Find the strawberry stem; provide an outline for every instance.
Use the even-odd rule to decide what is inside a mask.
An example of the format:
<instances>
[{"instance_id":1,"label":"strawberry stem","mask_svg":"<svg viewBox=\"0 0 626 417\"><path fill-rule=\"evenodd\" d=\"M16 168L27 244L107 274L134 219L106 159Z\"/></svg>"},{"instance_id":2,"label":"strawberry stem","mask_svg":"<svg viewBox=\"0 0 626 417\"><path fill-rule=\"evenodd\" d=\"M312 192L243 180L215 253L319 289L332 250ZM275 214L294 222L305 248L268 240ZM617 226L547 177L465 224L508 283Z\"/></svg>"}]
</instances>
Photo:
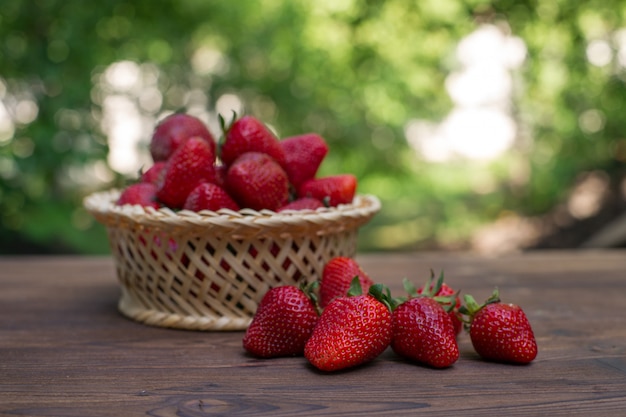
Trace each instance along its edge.
<instances>
[{"instance_id":1,"label":"strawberry stem","mask_svg":"<svg viewBox=\"0 0 626 417\"><path fill-rule=\"evenodd\" d=\"M500 302L501 300L499 294L499 289L496 287L493 292L491 296L486 300L484 305Z\"/></svg>"}]
</instances>

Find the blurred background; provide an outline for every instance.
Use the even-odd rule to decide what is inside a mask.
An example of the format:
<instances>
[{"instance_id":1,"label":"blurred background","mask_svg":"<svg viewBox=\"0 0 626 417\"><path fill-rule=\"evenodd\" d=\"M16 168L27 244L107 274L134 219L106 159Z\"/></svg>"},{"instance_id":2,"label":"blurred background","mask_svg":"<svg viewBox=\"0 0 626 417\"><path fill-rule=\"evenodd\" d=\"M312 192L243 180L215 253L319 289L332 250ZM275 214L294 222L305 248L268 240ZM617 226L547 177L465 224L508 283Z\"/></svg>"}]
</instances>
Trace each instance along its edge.
<instances>
[{"instance_id":1,"label":"blurred background","mask_svg":"<svg viewBox=\"0 0 626 417\"><path fill-rule=\"evenodd\" d=\"M3 0L0 9L0 254L39 253L108 254L105 230L82 208L82 200L89 192L122 186L137 178L138 170L151 164L147 146L155 123L170 112L182 110L202 118L219 137L218 114L249 113L263 120L281 137L308 132L321 133L331 150L319 174L354 173L359 179L359 192L378 195L384 208L360 233L360 251L420 250L467 250L490 254L537 248L625 246L626 148L626 2L619 0L586 1L484 0L266 0L262 1L172 0L111 0L96 3L79 0Z\"/></svg>"}]
</instances>

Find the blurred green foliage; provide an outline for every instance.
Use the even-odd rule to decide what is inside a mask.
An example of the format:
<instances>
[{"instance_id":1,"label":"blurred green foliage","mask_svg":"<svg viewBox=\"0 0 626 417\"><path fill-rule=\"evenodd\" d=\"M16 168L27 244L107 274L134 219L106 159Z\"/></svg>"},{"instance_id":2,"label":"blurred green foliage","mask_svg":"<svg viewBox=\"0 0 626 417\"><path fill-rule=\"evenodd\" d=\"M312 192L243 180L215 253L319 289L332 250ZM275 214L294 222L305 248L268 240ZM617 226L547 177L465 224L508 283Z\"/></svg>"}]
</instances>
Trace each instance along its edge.
<instances>
[{"instance_id":1,"label":"blurred green foliage","mask_svg":"<svg viewBox=\"0 0 626 417\"><path fill-rule=\"evenodd\" d=\"M618 179L626 159L626 120L622 116L626 99L626 3L615 0L579 2L456 0L325 0L209 1L191 0L112 0L94 3L75 0L3 0L0 12L0 253L45 252L107 253L106 233L82 208L82 198L91 191L122 185L129 176L111 171L107 181L89 181L91 171L102 168L109 152L103 107L103 87L98 84L107 67L126 60L152 69L162 100L141 105L142 97L135 96L143 123L148 126L165 112L185 108L200 103L213 115L216 101L227 93L239 96L247 110L275 128L281 137L313 130L323 135L332 149L321 173L353 172L360 179L359 192L379 195L384 208L362 232L362 250L406 249L462 246L475 228L510 211L531 215L546 212L562 200L580 172L599 169ZM515 91L511 106L520 128L516 145L495 160L478 162L460 158L447 163L434 163L420 157L405 140L405 127L411 119L442 120L453 106L444 86L448 75L460 65L454 53L459 41L483 24L492 24L524 40L528 54L523 66L514 73ZM589 63L588 52L594 41L600 49L608 47L609 60L601 65ZM202 51L218 63L212 66L193 65ZM144 154L150 129L139 146Z\"/></svg>"}]
</instances>

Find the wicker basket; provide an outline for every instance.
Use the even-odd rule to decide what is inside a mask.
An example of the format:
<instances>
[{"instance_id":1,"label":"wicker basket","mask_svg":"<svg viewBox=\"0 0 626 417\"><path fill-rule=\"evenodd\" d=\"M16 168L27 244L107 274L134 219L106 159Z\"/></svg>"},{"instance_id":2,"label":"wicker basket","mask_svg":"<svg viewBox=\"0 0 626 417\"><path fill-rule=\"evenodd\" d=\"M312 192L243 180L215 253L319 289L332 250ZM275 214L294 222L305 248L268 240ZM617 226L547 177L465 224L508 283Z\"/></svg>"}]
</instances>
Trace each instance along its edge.
<instances>
[{"instance_id":1,"label":"wicker basket","mask_svg":"<svg viewBox=\"0 0 626 417\"><path fill-rule=\"evenodd\" d=\"M118 279L123 290L117 307L127 317L149 325L194 330L242 330L248 326L260 300L267 290L273 286L296 284L304 280L312 281L320 278L325 263L334 256L355 256L358 228L370 220L373 215L380 210L380 202L375 196L357 195L352 204L312 211L289 212L255 211L247 209L236 212L229 210L194 212L115 205L119 190L93 193L84 200L85 207L98 221L106 226Z\"/></svg>"}]
</instances>

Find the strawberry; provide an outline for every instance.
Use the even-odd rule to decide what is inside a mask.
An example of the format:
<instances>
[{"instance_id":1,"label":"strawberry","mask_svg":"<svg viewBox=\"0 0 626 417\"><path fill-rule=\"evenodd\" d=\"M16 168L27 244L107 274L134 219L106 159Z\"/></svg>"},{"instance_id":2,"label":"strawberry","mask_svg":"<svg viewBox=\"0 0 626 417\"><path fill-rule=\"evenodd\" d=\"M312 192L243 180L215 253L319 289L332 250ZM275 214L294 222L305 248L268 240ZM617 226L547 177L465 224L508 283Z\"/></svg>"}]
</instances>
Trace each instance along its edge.
<instances>
[{"instance_id":1,"label":"strawberry","mask_svg":"<svg viewBox=\"0 0 626 417\"><path fill-rule=\"evenodd\" d=\"M471 295L465 295L465 304L460 311L468 316L469 333L474 349L484 359L499 362L526 364L534 360L537 354L537 346L533 331L525 313L519 305L501 302L497 288L491 296L483 305L479 305Z\"/></svg>"},{"instance_id":2,"label":"strawberry","mask_svg":"<svg viewBox=\"0 0 626 417\"><path fill-rule=\"evenodd\" d=\"M140 179L141 182L147 182L152 183L158 185L161 180L162 182L162 177L164 173L165 169L166 163L165 161L158 161L153 164L150 168L141 174Z\"/></svg>"},{"instance_id":3,"label":"strawberry","mask_svg":"<svg viewBox=\"0 0 626 417\"><path fill-rule=\"evenodd\" d=\"M164 204L173 209L181 208L184 204L187 197L192 190L200 184L204 182L215 182L215 170L214 166L215 156L214 152L209 144L204 140L197 137L193 137L188 139L175 151L167 162L164 175L157 192L158 199Z\"/></svg>"},{"instance_id":4,"label":"strawberry","mask_svg":"<svg viewBox=\"0 0 626 417\"><path fill-rule=\"evenodd\" d=\"M455 330L455 334L458 335L462 330L463 324L459 316L459 309L461 305L461 301L459 296L451 297L458 293L443 281L443 270L441 273L438 281L434 282L434 272L431 270L431 277L429 282L423 287L417 290L415 295L420 294L424 294L433 297L437 297L438 299L443 305L451 319Z\"/></svg>"},{"instance_id":5,"label":"strawberry","mask_svg":"<svg viewBox=\"0 0 626 417\"><path fill-rule=\"evenodd\" d=\"M305 346L304 355L311 364L322 371L335 371L360 365L372 361L381 354L390 345L392 333L392 325L388 291L379 283L370 288L369 293L358 295L360 291L350 291L348 296L336 298L325 308ZM353 281L353 288L361 288L356 277Z\"/></svg>"},{"instance_id":6,"label":"strawberry","mask_svg":"<svg viewBox=\"0 0 626 417\"><path fill-rule=\"evenodd\" d=\"M185 209L197 212L203 210L207 210L216 211L220 209L225 208L236 211L240 209L236 202L230 197L224 189L217 185L212 183L202 183L192 190L188 196L183 207Z\"/></svg>"},{"instance_id":7,"label":"strawberry","mask_svg":"<svg viewBox=\"0 0 626 417\"><path fill-rule=\"evenodd\" d=\"M291 183L296 190L305 181L314 178L321 164L329 150L328 146L322 137L314 133L309 133L282 139L280 144L284 152L286 161L285 168Z\"/></svg>"},{"instance_id":8,"label":"strawberry","mask_svg":"<svg viewBox=\"0 0 626 417\"><path fill-rule=\"evenodd\" d=\"M158 210L159 206L156 198L157 186L151 183L144 183L140 182L128 186L122 191L117 201L118 206L127 204L134 205L139 205L145 207L152 207Z\"/></svg>"},{"instance_id":9,"label":"strawberry","mask_svg":"<svg viewBox=\"0 0 626 417\"><path fill-rule=\"evenodd\" d=\"M314 198L304 197L305 198L300 198L290 202L277 210L277 212L282 212L288 210L294 210L298 211L303 210L316 210L319 208L324 207L324 205L321 201Z\"/></svg>"},{"instance_id":10,"label":"strawberry","mask_svg":"<svg viewBox=\"0 0 626 417\"><path fill-rule=\"evenodd\" d=\"M150 144L150 152L152 157L155 162L168 160L176 149L184 142L191 137L200 137L208 143L215 155L216 144L213 136L201 120L191 115L180 113L176 113L167 117L157 124L153 133Z\"/></svg>"},{"instance_id":11,"label":"strawberry","mask_svg":"<svg viewBox=\"0 0 626 417\"><path fill-rule=\"evenodd\" d=\"M238 119L235 117L229 127L226 127L222 118L220 117L224 131L224 140L221 146L221 152L220 156L223 163L228 166L230 165L241 155L248 152L258 152L266 154L273 158L281 167L285 167L285 157L284 152L278 140L270 130L261 122L252 116L244 116Z\"/></svg>"},{"instance_id":12,"label":"strawberry","mask_svg":"<svg viewBox=\"0 0 626 417\"><path fill-rule=\"evenodd\" d=\"M295 356L303 354L305 345L318 321L318 313L314 302L311 297L312 291L312 284L303 287L291 286L285 286L275 287L266 292L258 306L257 310L243 338L243 348L256 357L267 358L286 356Z\"/></svg>"},{"instance_id":13,"label":"strawberry","mask_svg":"<svg viewBox=\"0 0 626 417\"><path fill-rule=\"evenodd\" d=\"M319 292L320 302L320 308L325 308L332 300L338 297L346 295L350 288L351 282L357 276L363 291L366 293L373 284L372 280L362 269L355 259L343 256L331 258L326 264L323 269Z\"/></svg>"},{"instance_id":14,"label":"strawberry","mask_svg":"<svg viewBox=\"0 0 626 417\"><path fill-rule=\"evenodd\" d=\"M417 362L425 364L435 368L444 368L453 365L459 357L459 352L454 327L450 317L439 302L427 296L419 296L409 299L395 308L392 315L393 331L391 346L394 352L401 356Z\"/></svg>"},{"instance_id":15,"label":"strawberry","mask_svg":"<svg viewBox=\"0 0 626 417\"><path fill-rule=\"evenodd\" d=\"M355 176L351 174L340 174L336 175L311 179L304 182L298 189L298 197L313 197L325 202L329 206L333 207L342 204L348 204L352 202L356 191L357 184L357 180Z\"/></svg>"},{"instance_id":16,"label":"strawberry","mask_svg":"<svg viewBox=\"0 0 626 417\"><path fill-rule=\"evenodd\" d=\"M276 210L286 204L289 199L289 187L287 175L280 165L268 155L257 152L249 152L241 155L230 166L226 174L226 190L240 206L257 210L267 209Z\"/></svg>"},{"instance_id":17,"label":"strawberry","mask_svg":"<svg viewBox=\"0 0 626 417\"><path fill-rule=\"evenodd\" d=\"M216 184L223 188L225 187L225 180L227 171L227 167L225 165L221 164L216 164L215 167L215 184Z\"/></svg>"}]
</instances>

